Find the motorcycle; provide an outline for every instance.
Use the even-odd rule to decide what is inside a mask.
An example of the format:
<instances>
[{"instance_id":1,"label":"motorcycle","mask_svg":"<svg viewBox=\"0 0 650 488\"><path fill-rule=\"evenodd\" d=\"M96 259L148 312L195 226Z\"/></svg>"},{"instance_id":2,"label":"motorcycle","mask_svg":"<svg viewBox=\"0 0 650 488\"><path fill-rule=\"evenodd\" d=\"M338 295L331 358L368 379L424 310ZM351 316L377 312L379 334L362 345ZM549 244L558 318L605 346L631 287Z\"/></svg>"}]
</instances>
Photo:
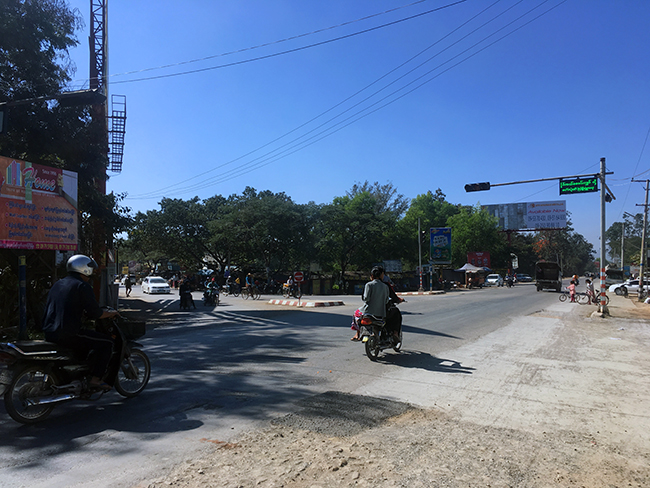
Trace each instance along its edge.
<instances>
[{"instance_id":1,"label":"motorcycle","mask_svg":"<svg viewBox=\"0 0 650 488\"><path fill-rule=\"evenodd\" d=\"M391 305L388 310L387 319L379 318L371 314L365 314L360 318L359 323L361 341L364 343L367 357L372 361L376 361L380 353L385 350L391 348L396 352L400 352L402 345L402 320L401 313L395 305ZM387 320L398 324L397 331L397 338L391 331L386 328L386 324Z\"/></svg>"},{"instance_id":2,"label":"motorcycle","mask_svg":"<svg viewBox=\"0 0 650 488\"><path fill-rule=\"evenodd\" d=\"M514 286L514 281L512 277L508 277L506 280L506 285L509 289L510 288Z\"/></svg>"},{"instance_id":3,"label":"motorcycle","mask_svg":"<svg viewBox=\"0 0 650 488\"><path fill-rule=\"evenodd\" d=\"M219 306L219 293L218 289L214 288L209 288L204 291L203 296L203 306Z\"/></svg>"},{"instance_id":4,"label":"motorcycle","mask_svg":"<svg viewBox=\"0 0 650 488\"><path fill-rule=\"evenodd\" d=\"M295 284L293 285L289 285L285 283L283 285L282 293L284 298L301 298L302 295L300 286Z\"/></svg>"},{"instance_id":5,"label":"motorcycle","mask_svg":"<svg viewBox=\"0 0 650 488\"><path fill-rule=\"evenodd\" d=\"M80 358L72 350L66 349L54 343L43 341L18 341L0 344L0 394L3 394L6 411L16 421L25 424L32 424L44 420L58 404L75 400L95 401L101 397L106 391L89 383L92 350L88 358ZM97 329L111 336L115 342L114 354L110 361L105 381L113 386L120 395L128 398L135 397L143 391L149 382L151 371L150 359L142 350L143 345L135 341L145 334L145 322L119 321L115 319L97 320Z\"/></svg>"}]
</instances>

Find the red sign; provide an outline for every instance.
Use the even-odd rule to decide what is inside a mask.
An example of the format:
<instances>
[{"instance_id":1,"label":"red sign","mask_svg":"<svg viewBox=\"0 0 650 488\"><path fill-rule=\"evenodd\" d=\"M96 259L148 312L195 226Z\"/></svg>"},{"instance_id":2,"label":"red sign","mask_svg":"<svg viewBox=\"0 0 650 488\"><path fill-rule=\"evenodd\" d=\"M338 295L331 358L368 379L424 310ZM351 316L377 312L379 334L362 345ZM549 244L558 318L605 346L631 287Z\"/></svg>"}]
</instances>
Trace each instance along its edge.
<instances>
[{"instance_id":1,"label":"red sign","mask_svg":"<svg viewBox=\"0 0 650 488\"><path fill-rule=\"evenodd\" d=\"M298 271L294 273L294 280L299 283L303 281L304 280L304 276L302 272Z\"/></svg>"},{"instance_id":2,"label":"red sign","mask_svg":"<svg viewBox=\"0 0 650 488\"><path fill-rule=\"evenodd\" d=\"M76 250L78 237L77 194L77 173L0 156L0 248L29 249L40 250L45 249Z\"/></svg>"},{"instance_id":3,"label":"red sign","mask_svg":"<svg viewBox=\"0 0 650 488\"><path fill-rule=\"evenodd\" d=\"M480 267L486 267L490 268L491 264L490 253L488 252L469 252L467 255L467 262L475 266Z\"/></svg>"}]
</instances>

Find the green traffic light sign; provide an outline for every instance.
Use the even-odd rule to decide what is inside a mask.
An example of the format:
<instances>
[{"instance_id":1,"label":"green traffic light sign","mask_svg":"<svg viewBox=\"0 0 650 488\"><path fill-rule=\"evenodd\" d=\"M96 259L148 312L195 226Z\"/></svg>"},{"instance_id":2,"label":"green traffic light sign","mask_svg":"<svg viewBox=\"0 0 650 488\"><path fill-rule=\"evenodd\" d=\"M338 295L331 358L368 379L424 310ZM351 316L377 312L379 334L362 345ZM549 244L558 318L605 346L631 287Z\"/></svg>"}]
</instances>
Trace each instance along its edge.
<instances>
[{"instance_id":1,"label":"green traffic light sign","mask_svg":"<svg viewBox=\"0 0 650 488\"><path fill-rule=\"evenodd\" d=\"M598 177L591 177L587 178L559 179L559 193L560 195L585 193L598 192Z\"/></svg>"}]
</instances>

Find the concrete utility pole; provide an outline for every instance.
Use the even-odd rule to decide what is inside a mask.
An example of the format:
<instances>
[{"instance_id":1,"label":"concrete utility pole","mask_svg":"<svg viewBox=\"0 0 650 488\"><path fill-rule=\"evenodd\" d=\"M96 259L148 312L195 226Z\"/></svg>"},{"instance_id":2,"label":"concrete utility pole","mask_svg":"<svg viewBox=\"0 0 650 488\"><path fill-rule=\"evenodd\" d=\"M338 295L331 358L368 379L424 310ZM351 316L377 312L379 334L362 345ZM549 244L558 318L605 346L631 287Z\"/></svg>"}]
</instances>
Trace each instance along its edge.
<instances>
[{"instance_id":1,"label":"concrete utility pole","mask_svg":"<svg viewBox=\"0 0 650 488\"><path fill-rule=\"evenodd\" d=\"M606 270L605 266L606 250L605 242L606 222L606 183L605 179L606 175L606 169L605 158L601 158L600 160L601 200L601 217L600 240L600 290L601 288L600 297L599 312L604 315L608 313L606 302Z\"/></svg>"},{"instance_id":2,"label":"concrete utility pole","mask_svg":"<svg viewBox=\"0 0 650 488\"><path fill-rule=\"evenodd\" d=\"M422 271L421 246L421 228L420 230L421 222L419 217L418 220L418 236L419 258L419 292L423 292L424 290L423 288Z\"/></svg>"},{"instance_id":3,"label":"concrete utility pole","mask_svg":"<svg viewBox=\"0 0 650 488\"><path fill-rule=\"evenodd\" d=\"M642 237L640 257L640 264L639 285L638 300L643 302L644 298L645 266L647 258L646 245L647 216L648 210L648 192L650 188L650 180L636 180L632 179L631 181L645 181L645 202L642 206L644 207ZM639 203L637 206L641 206Z\"/></svg>"},{"instance_id":4,"label":"concrete utility pole","mask_svg":"<svg viewBox=\"0 0 650 488\"><path fill-rule=\"evenodd\" d=\"M620 266L623 273L623 278L625 278L624 263L624 248L625 228L625 222L622 223L621 245L621 254L620 252L621 258L621 264Z\"/></svg>"}]
</instances>

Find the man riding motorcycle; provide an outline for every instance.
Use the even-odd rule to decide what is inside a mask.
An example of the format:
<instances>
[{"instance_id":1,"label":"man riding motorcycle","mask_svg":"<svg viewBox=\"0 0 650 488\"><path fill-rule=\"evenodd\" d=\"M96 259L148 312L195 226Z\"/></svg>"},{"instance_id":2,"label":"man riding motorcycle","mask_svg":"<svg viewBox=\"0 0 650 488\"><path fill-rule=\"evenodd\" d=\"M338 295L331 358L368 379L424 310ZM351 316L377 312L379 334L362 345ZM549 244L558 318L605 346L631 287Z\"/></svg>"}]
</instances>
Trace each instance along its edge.
<instances>
[{"instance_id":1,"label":"man riding motorcycle","mask_svg":"<svg viewBox=\"0 0 650 488\"><path fill-rule=\"evenodd\" d=\"M87 318L94 319L112 318L118 315L117 311L102 310L95 299L93 290L89 283L90 278L98 266L94 260L84 255L74 255L68 260L66 268L68 273L66 277L54 283L48 295L43 322L43 329L46 340L74 350L86 356L91 349L95 352L91 373L90 385L103 390L110 390L111 386L103 381L113 350L113 341L109 336L92 330L82 329L82 316L85 311Z\"/></svg>"}]
</instances>

